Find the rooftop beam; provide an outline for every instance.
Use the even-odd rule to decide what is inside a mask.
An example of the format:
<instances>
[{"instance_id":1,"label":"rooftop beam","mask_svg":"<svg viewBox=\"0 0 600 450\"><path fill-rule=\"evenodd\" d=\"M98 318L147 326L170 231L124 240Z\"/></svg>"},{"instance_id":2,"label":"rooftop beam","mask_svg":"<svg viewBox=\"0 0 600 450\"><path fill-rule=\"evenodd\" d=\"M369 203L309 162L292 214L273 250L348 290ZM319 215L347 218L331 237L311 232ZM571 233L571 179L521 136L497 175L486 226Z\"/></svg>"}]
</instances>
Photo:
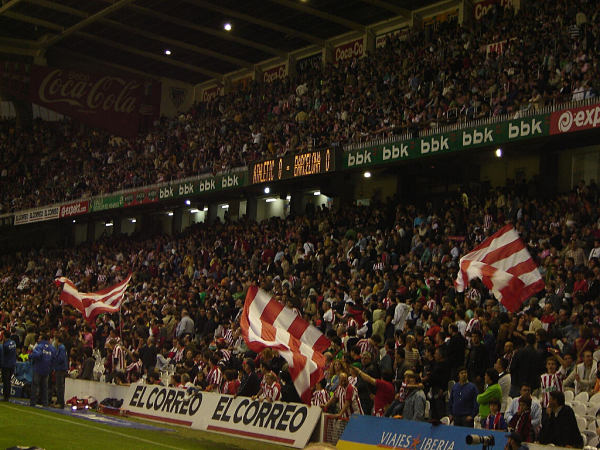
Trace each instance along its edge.
<instances>
[{"instance_id":1,"label":"rooftop beam","mask_svg":"<svg viewBox=\"0 0 600 450\"><path fill-rule=\"evenodd\" d=\"M136 5L130 5L128 8L137 12L154 18L172 23L188 29L196 31L227 40L259 50L269 54L283 58L287 58L287 53L269 46L264 45L256 42L235 36L235 34L210 28L177 18L167 14L161 13Z\"/></svg>"},{"instance_id":2,"label":"rooftop beam","mask_svg":"<svg viewBox=\"0 0 600 450\"><path fill-rule=\"evenodd\" d=\"M64 29L64 27L55 23L50 22L40 19L32 17L22 14L10 11L6 11L2 16L12 19L17 20L39 26L53 30L62 32Z\"/></svg>"},{"instance_id":3,"label":"rooftop beam","mask_svg":"<svg viewBox=\"0 0 600 450\"><path fill-rule=\"evenodd\" d=\"M324 12L301 3L294 2L289 0L269 0L272 2L288 8L294 9L301 12L338 24L355 31L366 33L366 27L355 22Z\"/></svg>"},{"instance_id":4,"label":"rooftop beam","mask_svg":"<svg viewBox=\"0 0 600 450\"><path fill-rule=\"evenodd\" d=\"M47 47L53 45L74 33L88 26L106 16L121 9L134 1L135 0L118 0L117 2L93 15L85 19L73 26L67 29L45 41L43 45Z\"/></svg>"},{"instance_id":5,"label":"rooftop beam","mask_svg":"<svg viewBox=\"0 0 600 450\"><path fill-rule=\"evenodd\" d=\"M325 47L326 43L325 41L309 34L293 29L262 19L227 8L219 6L204 0L185 0L186 2L208 10L218 12L227 16L237 18L243 21L251 23L270 29L277 31L284 34L296 36L321 47Z\"/></svg>"},{"instance_id":6,"label":"rooftop beam","mask_svg":"<svg viewBox=\"0 0 600 450\"><path fill-rule=\"evenodd\" d=\"M365 3L387 10L405 18L410 18L411 14L410 10L391 4L386 1L382 0L361 0Z\"/></svg>"},{"instance_id":7,"label":"rooftop beam","mask_svg":"<svg viewBox=\"0 0 600 450\"><path fill-rule=\"evenodd\" d=\"M11 0L1 6L0 9L0 16L11 9L12 8L23 1L24 0Z\"/></svg>"},{"instance_id":8,"label":"rooftop beam","mask_svg":"<svg viewBox=\"0 0 600 450\"><path fill-rule=\"evenodd\" d=\"M175 66L213 78L222 81L223 75L215 72L178 61L172 58L165 57L141 50L119 43L93 35L82 32L77 32L77 35L97 43L141 56L145 58L152 59L167 64Z\"/></svg>"}]
</instances>

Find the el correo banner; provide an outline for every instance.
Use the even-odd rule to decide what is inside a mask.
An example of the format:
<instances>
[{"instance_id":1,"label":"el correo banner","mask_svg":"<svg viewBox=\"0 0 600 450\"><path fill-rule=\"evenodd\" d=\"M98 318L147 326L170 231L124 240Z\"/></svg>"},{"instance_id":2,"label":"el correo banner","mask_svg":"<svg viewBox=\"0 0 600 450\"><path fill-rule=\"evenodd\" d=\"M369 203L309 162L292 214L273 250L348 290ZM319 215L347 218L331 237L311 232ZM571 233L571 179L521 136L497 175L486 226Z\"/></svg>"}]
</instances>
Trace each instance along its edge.
<instances>
[{"instance_id":1,"label":"el correo banner","mask_svg":"<svg viewBox=\"0 0 600 450\"><path fill-rule=\"evenodd\" d=\"M195 429L225 434L298 448L304 448L321 416L321 408L308 406L301 404L276 402L272 403L255 401L245 397L235 397L214 393L202 393L185 400L186 390L153 385L131 385L124 400L122 409L127 411L127 415L189 427Z\"/></svg>"},{"instance_id":2,"label":"el correo banner","mask_svg":"<svg viewBox=\"0 0 600 450\"><path fill-rule=\"evenodd\" d=\"M159 199L159 188L153 188L151 189L146 189L127 193L123 195L124 207L128 207L157 202Z\"/></svg>"},{"instance_id":3,"label":"el correo banner","mask_svg":"<svg viewBox=\"0 0 600 450\"><path fill-rule=\"evenodd\" d=\"M20 225L50 220L59 218L60 208L59 206L51 206L39 209L31 210L24 212L16 214L14 224L16 225Z\"/></svg>"},{"instance_id":4,"label":"el correo banner","mask_svg":"<svg viewBox=\"0 0 600 450\"><path fill-rule=\"evenodd\" d=\"M359 39L334 47L334 63L337 64L342 61L349 60L355 58L361 58L365 53L365 38L359 38Z\"/></svg>"},{"instance_id":5,"label":"el correo banner","mask_svg":"<svg viewBox=\"0 0 600 450\"><path fill-rule=\"evenodd\" d=\"M111 195L93 199L90 203L90 211L94 212L120 208L124 207L124 197L121 193L116 195Z\"/></svg>"},{"instance_id":6,"label":"el correo banner","mask_svg":"<svg viewBox=\"0 0 600 450\"><path fill-rule=\"evenodd\" d=\"M548 136L550 129L550 115L538 115L489 125L419 138L389 143L344 153L343 162L343 169L371 166L432 155L442 154L484 146L488 146L527 139Z\"/></svg>"},{"instance_id":7,"label":"el correo banner","mask_svg":"<svg viewBox=\"0 0 600 450\"><path fill-rule=\"evenodd\" d=\"M60 216L61 218L74 216L83 214L87 214L89 211L89 201L82 201L64 205L62 205L60 209Z\"/></svg>"},{"instance_id":8,"label":"el correo banner","mask_svg":"<svg viewBox=\"0 0 600 450\"><path fill-rule=\"evenodd\" d=\"M596 104L592 104L592 105L555 112L551 114L550 134L553 135L571 132L587 130L595 128L600 125L600 105Z\"/></svg>"},{"instance_id":9,"label":"el correo banner","mask_svg":"<svg viewBox=\"0 0 600 450\"><path fill-rule=\"evenodd\" d=\"M95 74L80 70L73 70L50 67L32 66L29 98L31 102L76 119L104 129L123 137L135 137L140 129L145 125L151 124L160 113L161 86L159 82L102 74Z\"/></svg>"}]
</instances>

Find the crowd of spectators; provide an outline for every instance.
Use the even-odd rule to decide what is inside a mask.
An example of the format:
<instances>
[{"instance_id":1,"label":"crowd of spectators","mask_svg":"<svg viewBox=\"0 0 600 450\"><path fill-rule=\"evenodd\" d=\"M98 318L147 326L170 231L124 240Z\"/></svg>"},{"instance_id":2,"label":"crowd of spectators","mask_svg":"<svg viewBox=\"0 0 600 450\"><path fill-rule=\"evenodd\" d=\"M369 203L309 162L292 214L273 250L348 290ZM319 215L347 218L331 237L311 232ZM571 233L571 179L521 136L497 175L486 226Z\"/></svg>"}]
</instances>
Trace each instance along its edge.
<instances>
[{"instance_id":1,"label":"crowd of spectators","mask_svg":"<svg viewBox=\"0 0 600 450\"><path fill-rule=\"evenodd\" d=\"M331 339L324 379L315 386L312 403L341 418L356 412L424 421L427 404L431 421L449 417L455 425L472 426L482 423L493 429L516 429L525 441L578 445L580 438L574 414L564 402L564 389L591 394L600 391L597 350L600 346L600 212L597 185L581 183L575 191L546 202L529 198L517 189L496 189L479 198L464 193L435 205L428 203L419 209L393 198L367 206L349 206L337 211L321 208L305 216L267 219L259 224L244 217L238 222L195 224L178 235L144 238L140 236L108 237L72 248L38 249L0 257L0 326L6 329L5 338L15 342L19 359L26 360L41 346L63 346L69 358L67 376L121 383L163 383L195 391L215 391L265 400L299 401L284 360L270 349L255 355L244 343L238 322L248 286L255 283L319 328ZM547 287L515 314L507 312L482 283L474 279L463 294L453 288L459 258L510 220L535 257ZM133 277L120 315L105 315L88 325L74 309L60 302L54 277L68 276L82 292L96 291L121 281L130 272Z\"/></svg>"},{"instance_id":2,"label":"crowd of spectators","mask_svg":"<svg viewBox=\"0 0 600 450\"><path fill-rule=\"evenodd\" d=\"M599 80L597 56L600 51L600 6L593 1L523 0L519 12L494 6L481 22L449 23L388 37L386 45L363 57L323 67L311 66L302 73L269 83L250 82L247 86L206 103L197 104L178 117L157 119L150 131L127 141L65 121L58 123L35 123L32 130L19 129L10 121L0 122L1 179L16 181L0 184L0 211L6 212L206 173L214 173L243 165L254 159L328 145L348 145L396 135L413 135L423 128L433 128L462 121L509 114L514 115L545 105L596 97ZM487 45L508 40L501 53L486 50Z\"/></svg>"}]
</instances>

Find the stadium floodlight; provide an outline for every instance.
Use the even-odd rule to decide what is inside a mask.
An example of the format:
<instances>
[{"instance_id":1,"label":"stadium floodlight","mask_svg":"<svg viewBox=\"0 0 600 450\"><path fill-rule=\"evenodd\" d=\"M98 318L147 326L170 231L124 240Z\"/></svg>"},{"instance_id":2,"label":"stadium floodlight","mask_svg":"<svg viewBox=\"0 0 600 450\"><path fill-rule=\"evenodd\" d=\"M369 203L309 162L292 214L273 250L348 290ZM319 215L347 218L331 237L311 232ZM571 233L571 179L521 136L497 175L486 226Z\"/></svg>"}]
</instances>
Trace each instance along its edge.
<instances>
[{"instance_id":1,"label":"stadium floodlight","mask_svg":"<svg viewBox=\"0 0 600 450\"><path fill-rule=\"evenodd\" d=\"M185 200L185 204L189 206L190 204L191 206L191 202L188 198L188 200Z\"/></svg>"},{"instance_id":2,"label":"stadium floodlight","mask_svg":"<svg viewBox=\"0 0 600 450\"><path fill-rule=\"evenodd\" d=\"M230 31L232 30L232 26L231 23L228 22L224 24L224 28L226 31Z\"/></svg>"},{"instance_id":3,"label":"stadium floodlight","mask_svg":"<svg viewBox=\"0 0 600 450\"><path fill-rule=\"evenodd\" d=\"M167 214L168 216L172 216L175 214L172 212L168 212Z\"/></svg>"},{"instance_id":4,"label":"stadium floodlight","mask_svg":"<svg viewBox=\"0 0 600 450\"><path fill-rule=\"evenodd\" d=\"M319 191L315 191L314 194L314 196L320 196L321 194L321 192Z\"/></svg>"},{"instance_id":5,"label":"stadium floodlight","mask_svg":"<svg viewBox=\"0 0 600 450\"><path fill-rule=\"evenodd\" d=\"M269 203L272 202L274 202L278 199L274 198L270 197L272 198L268 198L264 200Z\"/></svg>"},{"instance_id":6,"label":"stadium floodlight","mask_svg":"<svg viewBox=\"0 0 600 450\"><path fill-rule=\"evenodd\" d=\"M167 54L167 56L171 55L171 51L168 49L167 48L164 52L166 56Z\"/></svg>"},{"instance_id":7,"label":"stadium floodlight","mask_svg":"<svg viewBox=\"0 0 600 450\"><path fill-rule=\"evenodd\" d=\"M229 204L224 204L220 207L223 209L227 209L229 208Z\"/></svg>"},{"instance_id":8,"label":"stadium floodlight","mask_svg":"<svg viewBox=\"0 0 600 450\"><path fill-rule=\"evenodd\" d=\"M372 172L368 172L368 171L364 173L364 177L366 178L370 178L372 174L370 173Z\"/></svg>"},{"instance_id":9,"label":"stadium floodlight","mask_svg":"<svg viewBox=\"0 0 600 450\"><path fill-rule=\"evenodd\" d=\"M270 188L269 187L265 187L264 189L264 193L267 194L271 193L270 192Z\"/></svg>"},{"instance_id":10,"label":"stadium floodlight","mask_svg":"<svg viewBox=\"0 0 600 450\"><path fill-rule=\"evenodd\" d=\"M113 225L113 223L111 222L106 222L105 225L107 227L112 227Z\"/></svg>"},{"instance_id":11,"label":"stadium floodlight","mask_svg":"<svg viewBox=\"0 0 600 450\"><path fill-rule=\"evenodd\" d=\"M503 152L501 148L499 148L495 151L495 155L500 158L501 157L502 157Z\"/></svg>"},{"instance_id":12,"label":"stadium floodlight","mask_svg":"<svg viewBox=\"0 0 600 450\"><path fill-rule=\"evenodd\" d=\"M192 209L189 211L191 214L195 214L200 212L200 210L196 208Z\"/></svg>"},{"instance_id":13,"label":"stadium floodlight","mask_svg":"<svg viewBox=\"0 0 600 450\"><path fill-rule=\"evenodd\" d=\"M207 212L208 211L208 207L205 206L203 209L204 212Z\"/></svg>"},{"instance_id":14,"label":"stadium floodlight","mask_svg":"<svg viewBox=\"0 0 600 450\"><path fill-rule=\"evenodd\" d=\"M286 198L286 200L290 201L291 199L291 195L287 195Z\"/></svg>"}]
</instances>

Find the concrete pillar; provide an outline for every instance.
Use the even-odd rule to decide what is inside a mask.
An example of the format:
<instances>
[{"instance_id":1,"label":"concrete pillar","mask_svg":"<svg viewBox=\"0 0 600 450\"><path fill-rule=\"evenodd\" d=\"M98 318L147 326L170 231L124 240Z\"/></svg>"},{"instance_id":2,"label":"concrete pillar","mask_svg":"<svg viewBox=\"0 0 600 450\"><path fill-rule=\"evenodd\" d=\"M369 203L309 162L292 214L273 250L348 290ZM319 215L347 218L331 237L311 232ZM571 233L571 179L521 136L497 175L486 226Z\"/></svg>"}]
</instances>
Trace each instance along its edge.
<instances>
[{"instance_id":1,"label":"concrete pillar","mask_svg":"<svg viewBox=\"0 0 600 450\"><path fill-rule=\"evenodd\" d=\"M229 202L228 217L231 221L235 221L239 220L240 216L240 201L238 200L233 200Z\"/></svg>"},{"instance_id":2,"label":"concrete pillar","mask_svg":"<svg viewBox=\"0 0 600 450\"><path fill-rule=\"evenodd\" d=\"M96 227L97 223L92 220L88 222L87 227L87 242L90 243L94 242L95 240Z\"/></svg>"},{"instance_id":3,"label":"concrete pillar","mask_svg":"<svg viewBox=\"0 0 600 450\"><path fill-rule=\"evenodd\" d=\"M120 237L122 234L122 218L115 218L113 221L113 228L112 232L114 237Z\"/></svg>"},{"instance_id":4,"label":"concrete pillar","mask_svg":"<svg viewBox=\"0 0 600 450\"><path fill-rule=\"evenodd\" d=\"M254 198L249 198L247 201L247 205L246 214L250 220L257 220L258 214L258 199L253 197Z\"/></svg>"},{"instance_id":5,"label":"concrete pillar","mask_svg":"<svg viewBox=\"0 0 600 450\"><path fill-rule=\"evenodd\" d=\"M177 234L181 232L183 227L182 226L183 211L182 208L176 208L178 209L174 209L172 218L171 223L171 234L172 236Z\"/></svg>"},{"instance_id":6,"label":"concrete pillar","mask_svg":"<svg viewBox=\"0 0 600 450\"><path fill-rule=\"evenodd\" d=\"M210 205L209 203L209 208L207 214L207 219L206 219L209 224L213 224L217 218L218 216L218 211L219 205L216 203L211 203Z\"/></svg>"}]
</instances>

